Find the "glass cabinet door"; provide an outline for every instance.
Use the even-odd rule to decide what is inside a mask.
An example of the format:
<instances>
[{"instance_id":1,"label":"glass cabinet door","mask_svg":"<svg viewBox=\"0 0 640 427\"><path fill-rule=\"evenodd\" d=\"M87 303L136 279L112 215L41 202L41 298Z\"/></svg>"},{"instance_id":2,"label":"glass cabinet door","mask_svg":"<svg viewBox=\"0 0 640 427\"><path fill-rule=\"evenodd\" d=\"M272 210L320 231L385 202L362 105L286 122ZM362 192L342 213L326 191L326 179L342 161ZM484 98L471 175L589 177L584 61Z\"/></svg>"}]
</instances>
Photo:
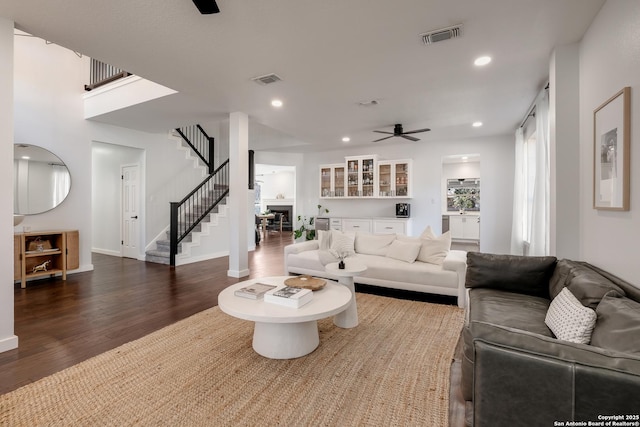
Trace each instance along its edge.
<instances>
[{"instance_id":1,"label":"glass cabinet door","mask_svg":"<svg viewBox=\"0 0 640 427\"><path fill-rule=\"evenodd\" d=\"M362 165L361 170L361 177L360 177L362 185L360 186L362 187L361 196L366 197L374 197L374 188L375 182L374 178L375 174L374 171L375 163L373 158L366 158L361 161Z\"/></svg>"},{"instance_id":2,"label":"glass cabinet door","mask_svg":"<svg viewBox=\"0 0 640 427\"><path fill-rule=\"evenodd\" d=\"M334 167L333 183L334 183L333 189L333 193L334 197L345 197L345 167Z\"/></svg>"},{"instance_id":3,"label":"glass cabinet door","mask_svg":"<svg viewBox=\"0 0 640 427\"><path fill-rule=\"evenodd\" d=\"M347 196L352 197L357 197L360 195L359 184L359 160L348 160L347 163Z\"/></svg>"},{"instance_id":4,"label":"glass cabinet door","mask_svg":"<svg viewBox=\"0 0 640 427\"><path fill-rule=\"evenodd\" d=\"M403 163L395 163L395 197L405 197L409 196L409 166L407 162Z\"/></svg>"},{"instance_id":5,"label":"glass cabinet door","mask_svg":"<svg viewBox=\"0 0 640 427\"><path fill-rule=\"evenodd\" d=\"M392 182L392 171L391 164L387 163L380 162L378 170L379 170L379 178L378 176L379 184L379 197L390 197L393 195Z\"/></svg>"},{"instance_id":6,"label":"glass cabinet door","mask_svg":"<svg viewBox=\"0 0 640 427\"><path fill-rule=\"evenodd\" d=\"M331 185L332 171L330 167L322 167L320 173L321 177L320 186L320 197L331 197Z\"/></svg>"}]
</instances>

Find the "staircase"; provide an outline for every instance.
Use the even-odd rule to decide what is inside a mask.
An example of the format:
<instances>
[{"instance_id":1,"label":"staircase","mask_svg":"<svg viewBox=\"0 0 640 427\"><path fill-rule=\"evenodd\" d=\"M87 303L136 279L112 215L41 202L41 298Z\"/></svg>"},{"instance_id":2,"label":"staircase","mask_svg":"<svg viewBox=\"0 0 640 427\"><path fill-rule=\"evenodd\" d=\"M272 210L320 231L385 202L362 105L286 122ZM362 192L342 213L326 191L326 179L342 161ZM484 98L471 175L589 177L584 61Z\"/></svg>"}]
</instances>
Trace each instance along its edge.
<instances>
[{"instance_id":1,"label":"staircase","mask_svg":"<svg viewBox=\"0 0 640 427\"><path fill-rule=\"evenodd\" d=\"M228 234L227 227L219 227L221 222L227 222L227 207L226 202L229 190L228 179L228 160L217 168L213 168L213 141L199 125L185 128L175 130L199 159L199 163L204 163L210 174L181 201L170 203L170 223L163 236L155 241L156 248L146 252L146 261L175 266L177 262L181 264L216 257L216 251L220 252L227 247ZM211 242L203 242L203 236L210 236L206 239Z\"/></svg>"}]
</instances>

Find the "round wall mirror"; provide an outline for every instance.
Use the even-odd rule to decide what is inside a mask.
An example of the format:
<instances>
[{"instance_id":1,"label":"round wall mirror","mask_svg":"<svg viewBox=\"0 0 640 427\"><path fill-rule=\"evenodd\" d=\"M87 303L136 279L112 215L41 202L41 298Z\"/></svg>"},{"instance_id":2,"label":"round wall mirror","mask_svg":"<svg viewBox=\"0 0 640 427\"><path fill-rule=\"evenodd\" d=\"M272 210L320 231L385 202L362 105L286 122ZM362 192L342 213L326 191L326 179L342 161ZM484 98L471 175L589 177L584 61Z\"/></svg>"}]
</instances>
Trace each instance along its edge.
<instances>
[{"instance_id":1,"label":"round wall mirror","mask_svg":"<svg viewBox=\"0 0 640 427\"><path fill-rule=\"evenodd\" d=\"M71 178L67 167L56 155L45 149L37 146L25 144L14 144L14 214L29 215L42 213L50 210L62 203L69 193L71 186Z\"/></svg>"}]
</instances>

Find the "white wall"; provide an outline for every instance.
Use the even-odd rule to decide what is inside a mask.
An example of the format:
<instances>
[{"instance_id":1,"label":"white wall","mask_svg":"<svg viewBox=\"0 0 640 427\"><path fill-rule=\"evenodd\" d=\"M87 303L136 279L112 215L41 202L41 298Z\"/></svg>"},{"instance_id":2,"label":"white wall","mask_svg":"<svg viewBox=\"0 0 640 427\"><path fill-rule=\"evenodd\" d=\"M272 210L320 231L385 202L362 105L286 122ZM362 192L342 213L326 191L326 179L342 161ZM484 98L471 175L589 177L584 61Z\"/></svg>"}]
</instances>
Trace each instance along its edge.
<instances>
[{"instance_id":1,"label":"white wall","mask_svg":"<svg viewBox=\"0 0 640 427\"><path fill-rule=\"evenodd\" d=\"M85 80L83 58L79 58L74 52L53 44L47 44L40 38L17 36L15 40L14 71L14 124L15 128L13 141L40 146L57 155L68 166L72 183L69 195L59 207L45 213L27 216L19 228L26 226L33 230L52 229L78 229L80 234L80 271L92 269L90 248L91 244L91 150L87 124L83 117L83 107L82 98Z\"/></svg>"},{"instance_id":2,"label":"white wall","mask_svg":"<svg viewBox=\"0 0 640 427\"><path fill-rule=\"evenodd\" d=\"M286 198L295 198L295 172L291 171L281 171L274 173L266 173L262 176L256 177L257 180L262 181L261 186L261 199L276 199L279 194L283 195Z\"/></svg>"},{"instance_id":3,"label":"white wall","mask_svg":"<svg viewBox=\"0 0 640 427\"><path fill-rule=\"evenodd\" d=\"M119 256L121 252L121 237L119 232L121 225L122 193L121 166L127 164L137 164L141 167L140 174L143 181L139 183L142 190L144 186L144 150L97 142L93 142L92 147L92 216L93 220L92 235L92 251L110 255ZM140 234L141 239L136 246L144 248L144 229ZM145 217L143 209L138 213L141 220ZM139 207L144 209L144 193Z\"/></svg>"},{"instance_id":4,"label":"white wall","mask_svg":"<svg viewBox=\"0 0 640 427\"><path fill-rule=\"evenodd\" d=\"M303 181L297 201L300 212L307 215L317 215L316 205L320 204L330 209L330 215L353 217L360 216L391 217L395 216L395 202L406 201L410 203L414 234L419 234L428 224L435 230L441 230L442 201L442 158L446 156L473 153L479 153L481 161L482 196L481 251L507 254L510 248L511 210L513 195L513 184L514 136L501 136L455 141L423 141L418 143L382 144L367 148L355 147L337 151L320 152L306 157L299 178ZM376 199L340 200L319 198L319 164L343 163L345 155L378 154L380 160L413 158L413 199Z\"/></svg>"},{"instance_id":5,"label":"white wall","mask_svg":"<svg viewBox=\"0 0 640 427\"><path fill-rule=\"evenodd\" d=\"M205 167L193 168L197 163L194 157L187 158L189 150L177 150L178 140L169 138L167 134L157 134L142 132L100 123L90 122L90 140L103 148L110 145L110 153L118 158L134 164L130 148L143 150L141 170L144 179L141 209L144 236L142 250L149 242L154 240L169 224L169 203L179 201L185 196L200 182L204 179L206 172ZM103 242L99 240L94 243L98 249ZM119 195L113 194L116 199L119 205ZM115 173L113 169L115 164L111 166L111 173ZM113 221L119 221L119 217Z\"/></svg>"},{"instance_id":6,"label":"white wall","mask_svg":"<svg viewBox=\"0 0 640 427\"><path fill-rule=\"evenodd\" d=\"M581 258L637 285L640 283L640 264L637 259L637 250L640 237L640 143L640 2L633 0L609 0L604 5L582 40L580 50L580 165L581 169L580 190L580 207L582 214L581 228L582 240L580 244ZM592 191L593 179L593 110L627 85L631 87L631 185L630 212L612 212L593 209Z\"/></svg>"},{"instance_id":7,"label":"white wall","mask_svg":"<svg viewBox=\"0 0 640 427\"><path fill-rule=\"evenodd\" d=\"M13 37L14 25L12 21L0 17L0 181L5 183L0 189L4 202L0 208L0 239L3 255L0 259L0 353L18 347L18 337L14 335L14 312L13 259L12 255L13 251L12 210L13 203L8 203L9 200L13 200L13 186L5 184L13 181L13 116L14 72L13 68L14 56Z\"/></svg>"}]
</instances>

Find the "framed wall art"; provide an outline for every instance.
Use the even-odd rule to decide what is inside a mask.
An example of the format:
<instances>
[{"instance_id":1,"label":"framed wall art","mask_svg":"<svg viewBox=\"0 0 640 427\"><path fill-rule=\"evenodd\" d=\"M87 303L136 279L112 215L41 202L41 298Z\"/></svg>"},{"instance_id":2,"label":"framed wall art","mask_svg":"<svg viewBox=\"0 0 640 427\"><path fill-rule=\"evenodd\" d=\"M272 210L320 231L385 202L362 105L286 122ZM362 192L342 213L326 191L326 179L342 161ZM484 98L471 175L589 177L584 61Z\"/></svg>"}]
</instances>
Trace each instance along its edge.
<instances>
[{"instance_id":1,"label":"framed wall art","mask_svg":"<svg viewBox=\"0 0 640 427\"><path fill-rule=\"evenodd\" d=\"M630 199L630 87L625 87L594 110L594 124L593 171L594 175L593 192L593 209L629 211Z\"/></svg>"}]
</instances>

